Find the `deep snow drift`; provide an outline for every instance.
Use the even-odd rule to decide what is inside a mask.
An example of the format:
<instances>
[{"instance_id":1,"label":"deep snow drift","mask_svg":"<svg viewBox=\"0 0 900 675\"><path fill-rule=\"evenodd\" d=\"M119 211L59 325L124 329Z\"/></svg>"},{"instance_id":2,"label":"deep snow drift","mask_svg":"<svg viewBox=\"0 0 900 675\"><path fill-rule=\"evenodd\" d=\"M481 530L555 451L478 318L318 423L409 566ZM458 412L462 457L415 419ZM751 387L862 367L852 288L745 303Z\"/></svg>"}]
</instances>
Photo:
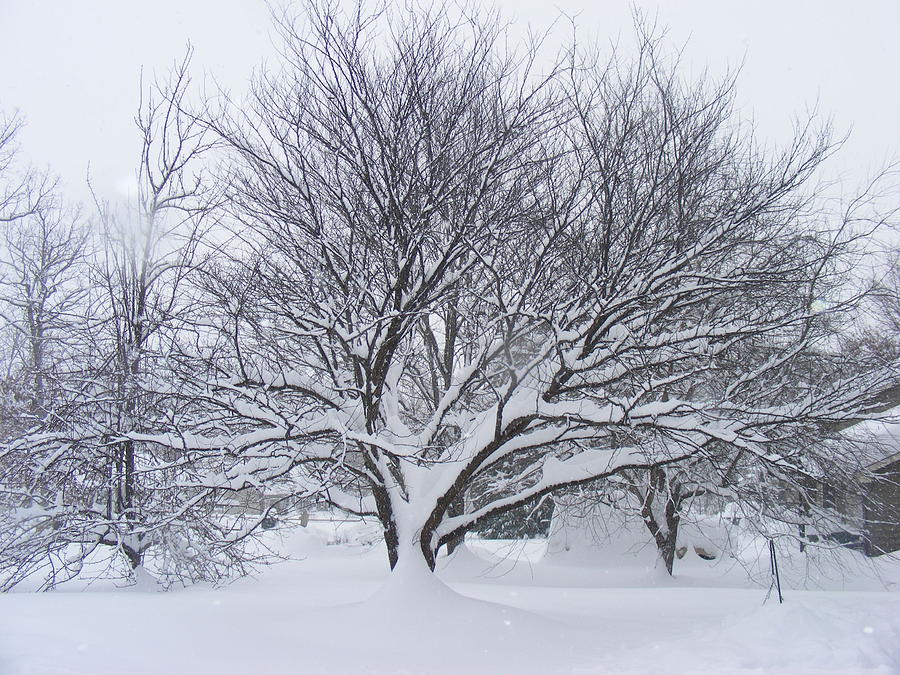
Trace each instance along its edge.
<instances>
[{"instance_id":1,"label":"deep snow drift","mask_svg":"<svg viewBox=\"0 0 900 675\"><path fill-rule=\"evenodd\" d=\"M416 568L389 579L382 545L365 545L367 526L316 522L283 538L282 546L299 559L272 567L255 579L243 579L222 588L195 587L163 593L114 587L109 581L95 581L88 592L76 592L78 583L44 595L21 592L0 596L0 671L3 675L188 673L196 675L311 673L820 673L900 673L900 562L882 558L873 568L858 553L840 551L847 574L840 574L833 563L820 562L816 569L832 571L831 576L816 575L829 590L797 590L802 565L797 556L785 556L786 602L780 606L764 585L752 584L736 559L708 562L690 554L676 563L676 579L659 574L650 550L630 542L609 542L590 553L580 546L548 552L546 541L497 542L472 539L452 557L439 560L439 581Z\"/></svg>"}]
</instances>

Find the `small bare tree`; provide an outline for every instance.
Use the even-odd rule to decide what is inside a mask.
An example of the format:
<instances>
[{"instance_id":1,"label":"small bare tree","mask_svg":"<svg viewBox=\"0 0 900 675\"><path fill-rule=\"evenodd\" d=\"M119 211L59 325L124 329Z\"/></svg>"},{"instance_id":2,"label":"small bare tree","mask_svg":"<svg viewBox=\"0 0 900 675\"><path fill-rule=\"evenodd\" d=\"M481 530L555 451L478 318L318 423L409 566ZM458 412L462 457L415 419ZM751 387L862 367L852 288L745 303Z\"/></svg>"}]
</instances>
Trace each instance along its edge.
<instances>
[{"instance_id":1,"label":"small bare tree","mask_svg":"<svg viewBox=\"0 0 900 675\"><path fill-rule=\"evenodd\" d=\"M4 414L17 430L34 425L51 425L51 415L62 412L58 405L65 396L60 381L70 375L70 368L78 362L77 346L71 340L86 311L86 290L88 233L76 214L71 214L45 197L33 212L6 224L3 230L3 258L0 262L0 315L13 338L8 357L6 384L12 397Z\"/></svg>"},{"instance_id":2,"label":"small bare tree","mask_svg":"<svg viewBox=\"0 0 900 675\"><path fill-rule=\"evenodd\" d=\"M83 234L76 223L78 217L65 214L54 194L55 183L46 175L22 166L16 161L18 152L17 135L22 126L20 117L0 118L0 264L0 329L4 338L3 363L2 437L8 437L17 430L45 416L45 391L58 354L59 342L76 301L79 289L74 268L82 255Z\"/></svg>"},{"instance_id":3,"label":"small bare tree","mask_svg":"<svg viewBox=\"0 0 900 675\"><path fill-rule=\"evenodd\" d=\"M144 519L155 488L141 483L148 469L167 463L132 438L132 434L173 422L166 386L172 382L167 356L187 313L191 311L191 294L186 291L186 277L194 266L198 241L199 181L188 172L205 148L202 130L175 113L188 86L187 57L173 74L172 81L157 92L149 91L135 120L143 141L137 177L138 194L135 205L121 211L100 204L101 238L105 249L95 268L99 324L95 336L95 353L103 356L97 370L98 397L107 403L101 405L98 434L106 447L104 471L108 477L107 517L120 521L124 529L114 536L133 568L141 565L144 553L155 541ZM151 478L158 488L166 485Z\"/></svg>"},{"instance_id":4,"label":"small bare tree","mask_svg":"<svg viewBox=\"0 0 900 675\"><path fill-rule=\"evenodd\" d=\"M19 478L14 489L18 502L8 516L9 525L0 544L0 582L5 588L40 570L47 572L45 583L49 587L78 573L89 556L104 549L122 557L133 576L144 566L161 576L164 583L222 576L225 569L239 570L255 556L241 556L235 547L221 545L231 527L216 511L212 493L186 488L194 466L181 454L137 439L149 429L179 429L189 408L178 395L173 359L195 318L195 294L187 279L198 262L199 217L204 200L199 174L201 154L208 148L203 129L176 113L188 89L188 54L168 80L145 94L135 121L142 138L135 203L118 207L99 202L98 253L90 260L89 307L70 339L79 339L85 353L76 376L70 377L67 417L51 428L31 429L8 442L5 451ZM43 247L50 241L38 230L31 233Z\"/></svg>"}]
</instances>

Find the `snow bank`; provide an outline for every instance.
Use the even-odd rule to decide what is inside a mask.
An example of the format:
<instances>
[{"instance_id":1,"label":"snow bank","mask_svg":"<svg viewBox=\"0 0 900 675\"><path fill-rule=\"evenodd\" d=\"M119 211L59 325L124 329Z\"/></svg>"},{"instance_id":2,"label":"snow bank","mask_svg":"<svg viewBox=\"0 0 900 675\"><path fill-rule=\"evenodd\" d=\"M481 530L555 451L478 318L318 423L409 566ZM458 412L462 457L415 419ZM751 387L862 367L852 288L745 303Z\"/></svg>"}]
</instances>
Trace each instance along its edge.
<instances>
[{"instance_id":1,"label":"snow bank","mask_svg":"<svg viewBox=\"0 0 900 675\"><path fill-rule=\"evenodd\" d=\"M528 675L623 673L873 673L883 675L900 672L900 592L812 592L786 588L786 603L779 606L761 587L711 587L695 587L679 578L669 585L637 584L644 571L627 576L628 566L609 569L578 565L561 550L546 556L547 541L501 542L471 540L452 557L440 559L439 579L415 567L389 577L384 547L332 543L335 523L322 523L290 533L283 541L284 551L299 557L222 588L199 586L164 593L120 590L0 594L0 673L7 675L116 675L187 674L191 675L405 673ZM885 578L900 581L900 564L891 558L878 561ZM504 559L508 573L497 578L498 556L510 550L520 557ZM702 560L707 576L714 568Z\"/></svg>"}]
</instances>

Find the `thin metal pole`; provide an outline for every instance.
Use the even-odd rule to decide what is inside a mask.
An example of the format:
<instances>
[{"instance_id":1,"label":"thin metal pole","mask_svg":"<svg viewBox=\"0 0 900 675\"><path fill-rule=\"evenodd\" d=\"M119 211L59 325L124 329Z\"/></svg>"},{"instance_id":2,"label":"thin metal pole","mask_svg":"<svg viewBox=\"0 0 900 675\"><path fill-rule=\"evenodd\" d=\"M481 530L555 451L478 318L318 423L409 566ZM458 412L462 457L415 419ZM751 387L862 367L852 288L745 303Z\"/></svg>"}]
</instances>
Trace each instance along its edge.
<instances>
[{"instance_id":1,"label":"thin metal pole","mask_svg":"<svg viewBox=\"0 0 900 675\"><path fill-rule=\"evenodd\" d=\"M774 540L769 539L770 562L773 576L775 580L778 594L779 604L783 604L783 599L780 581L780 577L778 567Z\"/></svg>"}]
</instances>

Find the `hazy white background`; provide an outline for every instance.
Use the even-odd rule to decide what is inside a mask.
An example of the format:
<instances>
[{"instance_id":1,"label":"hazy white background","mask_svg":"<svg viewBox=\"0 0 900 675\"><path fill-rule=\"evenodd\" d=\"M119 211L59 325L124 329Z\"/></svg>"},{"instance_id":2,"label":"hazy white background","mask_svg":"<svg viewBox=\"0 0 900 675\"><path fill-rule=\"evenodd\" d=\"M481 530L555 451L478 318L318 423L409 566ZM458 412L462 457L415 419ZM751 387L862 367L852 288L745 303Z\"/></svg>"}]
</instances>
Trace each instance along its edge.
<instances>
[{"instance_id":1,"label":"hazy white background","mask_svg":"<svg viewBox=\"0 0 900 675\"><path fill-rule=\"evenodd\" d=\"M89 169L96 190L107 198L128 189L137 156L137 140L132 121L138 101L140 71L143 66L145 80L166 72L191 41L195 49L194 72L211 75L239 93L251 69L273 53L268 9L265 0L0 0L0 111L20 111L28 123L21 140L24 157L61 175L70 198L87 199L85 180ZM760 135L776 143L788 139L793 118L815 105L833 118L838 135L852 130L851 138L832 168L852 187L900 153L900 38L900 1L855 2L790 0L742 2L722 0L636 1L614 0L549 2L502 0L498 5L506 16L541 29L564 13L575 17L585 38L598 37L606 43L630 32L632 5L658 18L674 48L686 44L684 59L688 70L696 72L707 66L715 73L744 63L739 85L739 102L743 116L754 119Z\"/></svg>"}]
</instances>

